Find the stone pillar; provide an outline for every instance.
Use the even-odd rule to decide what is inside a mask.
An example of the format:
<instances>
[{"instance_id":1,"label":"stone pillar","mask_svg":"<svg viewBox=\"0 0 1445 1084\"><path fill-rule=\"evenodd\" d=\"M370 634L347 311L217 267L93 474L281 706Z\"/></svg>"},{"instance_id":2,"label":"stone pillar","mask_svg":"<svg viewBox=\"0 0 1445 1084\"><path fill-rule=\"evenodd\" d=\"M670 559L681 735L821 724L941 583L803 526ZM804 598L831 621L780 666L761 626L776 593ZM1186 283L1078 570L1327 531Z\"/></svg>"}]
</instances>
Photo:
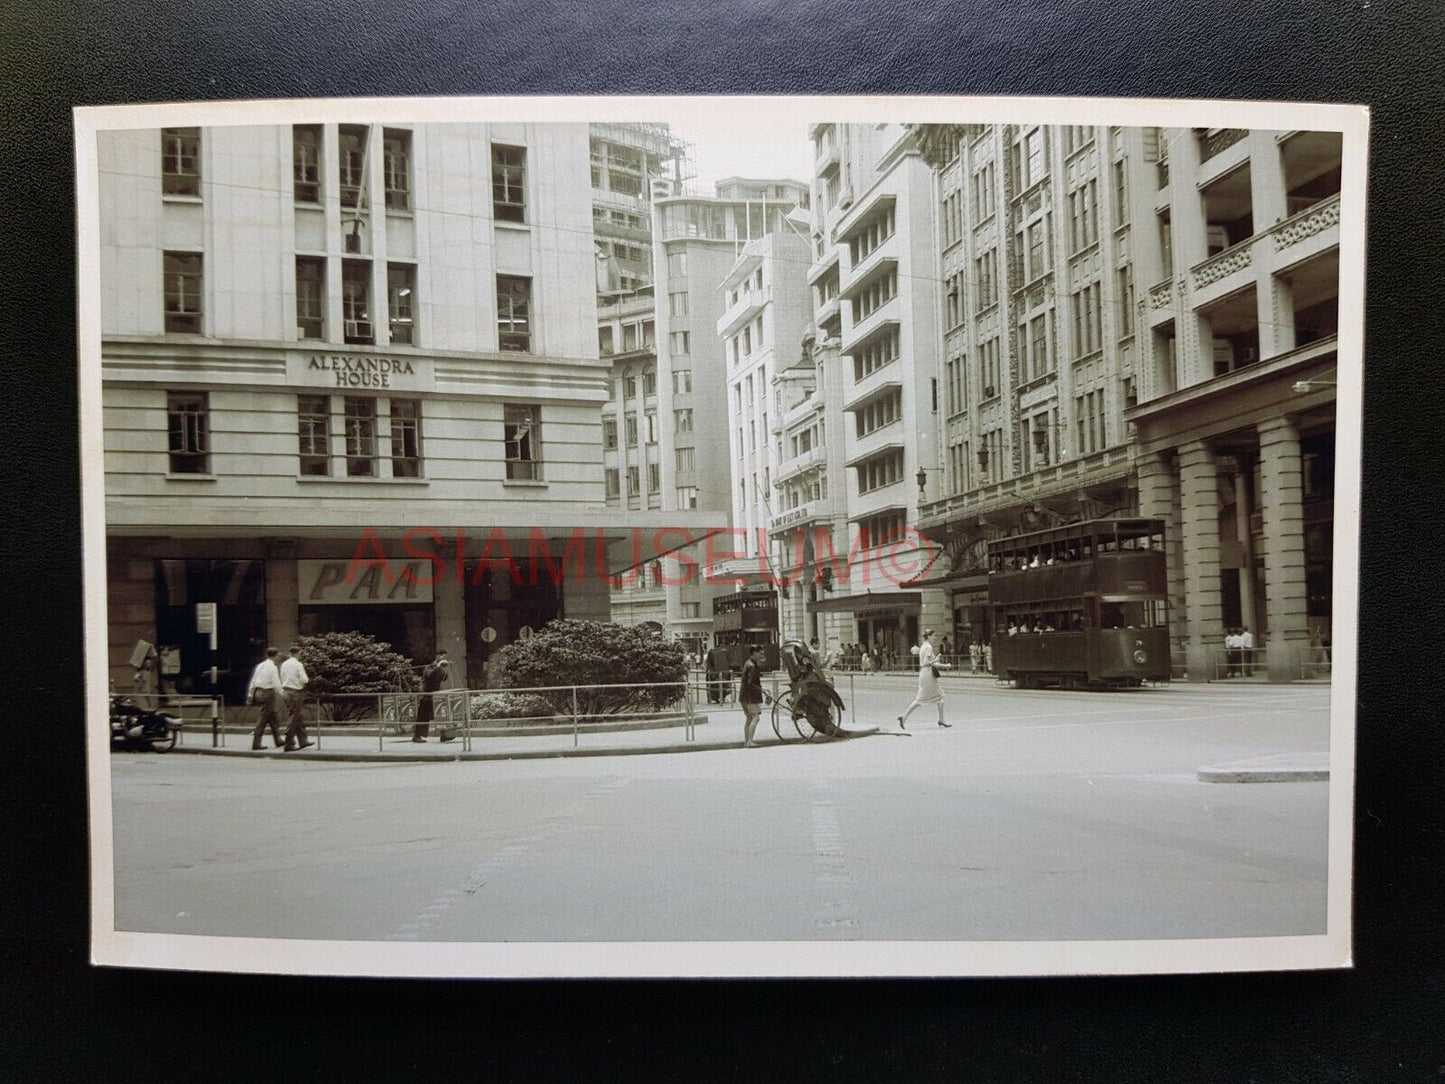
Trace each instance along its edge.
<instances>
[{"instance_id":1,"label":"stone pillar","mask_svg":"<svg viewBox=\"0 0 1445 1084\"><path fill-rule=\"evenodd\" d=\"M1141 518L1165 520L1165 545L1171 652L1177 650L1185 638L1187 613L1184 594L1185 579L1182 540L1180 530L1179 491L1171 462L1172 456L1162 456L1157 453L1143 453L1137 462L1138 494L1138 513Z\"/></svg>"},{"instance_id":2,"label":"stone pillar","mask_svg":"<svg viewBox=\"0 0 1445 1084\"><path fill-rule=\"evenodd\" d=\"M1266 661L1271 682L1291 681L1299 675L1299 651L1308 641L1302 496L1301 456L1298 431L1292 419L1280 417L1259 424L1261 490L1260 501L1263 514L1263 542L1265 565L1266 614L1268 623Z\"/></svg>"},{"instance_id":3,"label":"stone pillar","mask_svg":"<svg viewBox=\"0 0 1445 1084\"><path fill-rule=\"evenodd\" d=\"M450 659L454 685L465 684L465 676L468 672L466 658L469 645L466 638L465 587L458 579L455 565L448 562L444 573L440 574L432 588L435 649L446 651Z\"/></svg>"},{"instance_id":4,"label":"stone pillar","mask_svg":"<svg viewBox=\"0 0 1445 1084\"><path fill-rule=\"evenodd\" d=\"M605 622L611 621L611 594L605 580L589 573L583 576L581 583L577 582L576 573L569 565L566 569L566 580L562 590L562 615L569 619Z\"/></svg>"},{"instance_id":5,"label":"stone pillar","mask_svg":"<svg viewBox=\"0 0 1445 1084\"><path fill-rule=\"evenodd\" d=\"M1261 358L1270 358L1293 350L1295 345L1293 289L1289 281L1275 274L1277 257L1273 244L1262 235L1289 216L1284 162L1274 132L1258 130L1250 132L1250 168L1253 227L1257 239L1252 248L1252 263L1255 271L1257 314Z\"/></svg>"},{"instance_id":6,"label":"stone pillar","mask_svg":"<svg viewBox=\"0 0 1445 1084\"><path fill-rule=\"evenodd\" d=\"M1237 537L1241 547L1241 565L1239 571L1239 587L1241 622L1258 638L1260 628L1255 611L1255 563L1250 525L1251 503L1249 499L1249 476L1252 466L1247 459L1239 457L1233 480L1235 499Z\"/></svg>"},{"instance_id":7,"label":"stone pillar","mask_svg":"<svg viewBox=\"0 0 1445 1084\"><path fill-rule=\"evenodd\" d=\"M112 539L107 544L107 625L109 678L118 692L130 692L133 687L135 672L129 663L137 641L143 640L155 646L157 638L155 617L156 589L155 561L144 557L142 547L128 541Z\"/></svg>"},{"instance_id":8,"label":"stone pillar","mask_svg":"<svg viewBox=\"0 0 1445 1084\"><path fill-rule=\"evenodd\" d=\"M268 541L265 546L265 581L266 621L268 646L274 646L284 651L296 638L299 632L299 578L297 560L297 548L294 542Z\"/></svg>"},{"instance_id":9,"label":"stone pillar","mask_svg":"<svg viewBox=\"0 0 1445 1084\"><path fill-rule=\"evenodd\" d=\"M1218 482L1212 449L1204 441L1192 441L1179 448L1182 552L1186 557L1184 568L1187 629L1186 665L1190 681L1206 681L1212 679L1217 654L1222 645L1218 515L1219 511Z\"/></svg>"},{"instance_id":10,"label":"stone pillar","mask_svg":"<svg viewBox=\"0 0 1445 1084\"><path fill-rule=\"evenodd\" d=\"M925 630L932 628L935 633L935 647L940 643L946 634L952 639L953 620L950 599L947 593L941 588L923 588L921 592L921 603L918 627L918 635L920 643Z\"/></svg>"},{"instance_id":11,"label":"stone pillar","mask_svg":"<svg viewBox=\"0 0 1445 1084\"><path fill-rule=\"evenodd\" d=\"M1191 179L1198 176L1200 165L1200 149L1198 141L1189 130L1171 129L1165 131L1169 142L1171 235L1177 295L1181 302L1176 317L1176 387L1183 388L1213 377L1212 333L1208 321L1200 317L1192 303L1192 279L1189 269L1207 257L1207 227L1202 198Z\"/></svg>"}]
</instances>

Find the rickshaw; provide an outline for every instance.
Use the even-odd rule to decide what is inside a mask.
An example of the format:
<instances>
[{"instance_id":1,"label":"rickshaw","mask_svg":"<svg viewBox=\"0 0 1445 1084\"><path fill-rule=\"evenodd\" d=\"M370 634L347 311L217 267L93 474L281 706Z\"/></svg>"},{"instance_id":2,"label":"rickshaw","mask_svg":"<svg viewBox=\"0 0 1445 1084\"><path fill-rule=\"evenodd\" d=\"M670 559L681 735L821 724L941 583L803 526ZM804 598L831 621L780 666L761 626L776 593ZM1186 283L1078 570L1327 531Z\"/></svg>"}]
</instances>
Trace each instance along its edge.
<instances>
[{"instance_id":1,"label":"rickshaw","mask_svg":"<svg viewBox=\"0 0 1445 1084\"><path fill-rule=\"evenodd\" d=\"M791 740L784 735L785 728L791 726L803 741L817 741L861 736L876 733L878 728L874 727L861 730L846 730L841 725L844 703L827 676L822 672L807 645L801 640L789 639L781 646L780 655L789 675L790 687L773 700L772 725L779 740Z\"/></svg>"}]
</instances>

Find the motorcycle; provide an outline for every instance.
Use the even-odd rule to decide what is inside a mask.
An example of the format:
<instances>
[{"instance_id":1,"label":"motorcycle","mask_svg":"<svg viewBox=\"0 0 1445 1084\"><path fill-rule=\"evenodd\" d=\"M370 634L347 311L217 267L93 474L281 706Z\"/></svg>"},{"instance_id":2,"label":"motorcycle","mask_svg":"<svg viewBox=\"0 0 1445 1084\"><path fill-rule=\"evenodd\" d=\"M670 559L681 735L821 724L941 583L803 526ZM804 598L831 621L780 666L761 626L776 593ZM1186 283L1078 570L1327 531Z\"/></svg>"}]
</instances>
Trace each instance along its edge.
<instances>
[{"instance_id":1,"label":"motorcycle","mask_svg":"<svg viewBox=\"0 0 1445 1084\"><path fill-rule=\"evenodd\" d=\"M110 701L109 715L113 748L148 748L159 753L169 752L175 745L178 733L183 725L183 720L159 711L147 710L128 697L114 695Z\"/></svg>"}]
</instances>

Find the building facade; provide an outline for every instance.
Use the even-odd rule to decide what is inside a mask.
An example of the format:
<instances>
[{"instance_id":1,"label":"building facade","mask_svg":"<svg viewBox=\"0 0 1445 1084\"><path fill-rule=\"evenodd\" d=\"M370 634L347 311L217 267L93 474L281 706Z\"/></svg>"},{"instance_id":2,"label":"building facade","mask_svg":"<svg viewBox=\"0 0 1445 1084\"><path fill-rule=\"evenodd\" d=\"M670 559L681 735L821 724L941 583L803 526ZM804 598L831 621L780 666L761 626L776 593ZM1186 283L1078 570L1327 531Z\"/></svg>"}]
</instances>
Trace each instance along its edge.
<instances>
[{"instance_id":1,"label":"building facade","mask_svg":"<svg viewBox=\"0 0 1445 1084\"><path fill-rule=\"evenodd\" d=\"M297 635L351 629L373 633L418 662L439 648L464 661L468 685L482 685L491 653L555 616L608 618L606 576L626 549L625 531L607 507L598 450L610 365L598 358L595 255L585 125L495 123L442 125L295 125L105 132L100 137L103 409L111 659L115 678L126 682L135 641L176 648L175 687L203 691L210 666L222 671L218 687L235 699L267 643L284 645ZM214 604L218 629L214 651L198 624L197 604ZM646 528L653 514L639 508L628 522Z\"/></svg>"},{"instance_id":2,"label":"building facade","mask_svg":"<svg viewBox=\"0 0 1445 1084\"><path fill-rule=\"evenodd\" d=\"M1328 641L1341 137L1325 133L1061 126L920 126L915 133L936 182L942 357L936 438L944 452L940 470L928 472L920 526L947 554L935 580L950 593L958 643L990 637L984 550L988 539L1079 518L1113 514L1157 516L1168 520L1171 621L1176 663L1195 680L1215 675L1227 627L1248 627L1266 647L1272 679L1299 675L1305 645Z\"/></svg>"}]
</instances>

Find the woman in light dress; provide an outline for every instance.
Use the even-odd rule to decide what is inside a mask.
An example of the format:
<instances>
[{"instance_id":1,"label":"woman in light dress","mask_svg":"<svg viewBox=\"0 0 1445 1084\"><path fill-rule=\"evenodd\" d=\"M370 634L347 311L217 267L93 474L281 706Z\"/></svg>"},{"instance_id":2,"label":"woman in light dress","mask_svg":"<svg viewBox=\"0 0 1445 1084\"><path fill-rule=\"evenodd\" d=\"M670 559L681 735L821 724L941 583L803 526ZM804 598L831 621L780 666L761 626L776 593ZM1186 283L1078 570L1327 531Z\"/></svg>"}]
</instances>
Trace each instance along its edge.
<instances>
[{"instance_id":1,"label":"woman in light dress","mask_svg":"<svg viewBox=\"0 0 1445 1084\"><path fill-rule=\"evenodd\" d=\"M933 643L934 632L930 629L925 631L923 641L918 650L919 678L917 694L903 715L898 718L900 731L906 733L906 721L915 709L925 704L935 704L937 708L937 725L946 728L952 726L944 720L943 696L939 683L938 670L952 668L949 664L942 662Z\"/></svg>"}]
</instances>

